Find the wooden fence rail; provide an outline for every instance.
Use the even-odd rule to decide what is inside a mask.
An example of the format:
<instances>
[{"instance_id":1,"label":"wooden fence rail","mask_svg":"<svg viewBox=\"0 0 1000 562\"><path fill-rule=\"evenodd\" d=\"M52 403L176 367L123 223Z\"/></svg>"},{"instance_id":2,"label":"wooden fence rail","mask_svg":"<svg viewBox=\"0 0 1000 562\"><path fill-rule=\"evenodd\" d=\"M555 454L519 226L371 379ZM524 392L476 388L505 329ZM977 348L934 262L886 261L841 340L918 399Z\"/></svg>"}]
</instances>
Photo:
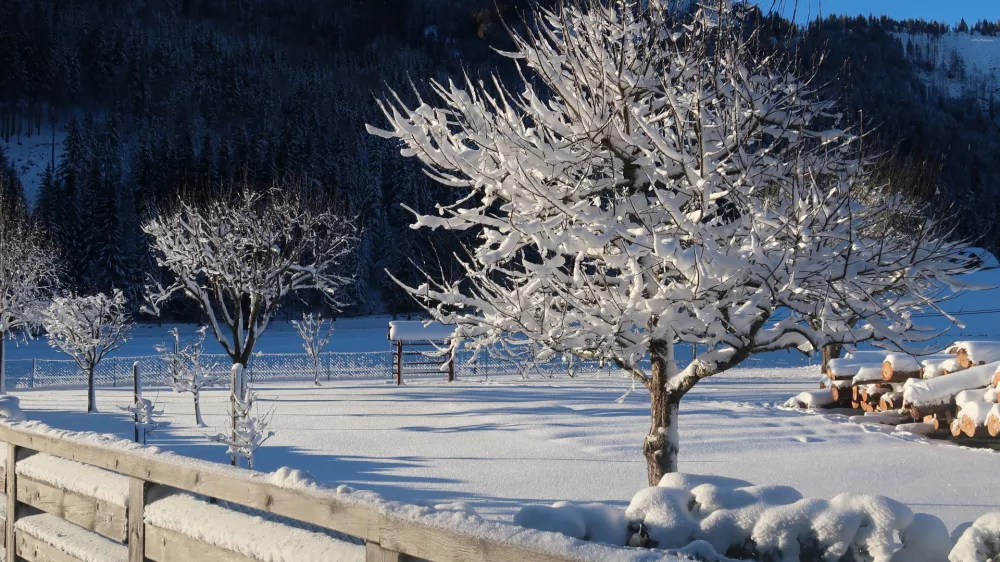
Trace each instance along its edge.
<instances>
[{"instance_id":1,"label":"wooden fence rail","mask_svg":"<svg viewBox=\"0 0 1000 562\"><path fill-rule=\"evenodd\" d=\"M404 518L368 505L349 502L330 494L317 494L309 490L284 488L267 482L259 474L244 470L218 470L208 463L188 462L181 457L120 449L80 440L62 438L0 423L0 441L7 443L7 461L2 476L6 495L3 536L7 562L19 560L54 562L77 561L84 559L48 543L26 524L36 513L54 515L58 524L74 525L93 532L96 540L117 544L129 562L193 562L204 560L244 562L254 559L148 523L144 517L151 487L164 486L300 521L364 540L366 562L399 562L403 560L512 562L569 561L565 557L530 548L466 534ZM35 454L45 454L101 468L128 477L128 498L124 506L17 473L17 465Z\"/></svg>"}]
</instances>

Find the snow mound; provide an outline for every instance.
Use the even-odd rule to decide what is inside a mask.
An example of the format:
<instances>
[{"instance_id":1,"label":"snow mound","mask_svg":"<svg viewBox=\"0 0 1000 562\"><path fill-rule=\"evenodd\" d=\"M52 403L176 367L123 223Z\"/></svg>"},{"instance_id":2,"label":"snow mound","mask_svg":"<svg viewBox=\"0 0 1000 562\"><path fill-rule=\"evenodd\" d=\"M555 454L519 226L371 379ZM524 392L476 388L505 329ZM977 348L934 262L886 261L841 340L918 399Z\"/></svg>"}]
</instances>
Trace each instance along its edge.
<instances>
[{"instance_id":1,"label":"snow mound","mask_svg":"<svg viewBox=\"0 0 1000 562\"><path fill-rule=\"evenodd\" d=\"M320 562L329 560L348 561L365 561L365 550L363 546L337 540L326 535L291 527L210 504L191 495L178 493L154 500L145 508L145 521L149 524L182 534L217 547L242 554L251 558L273 562Z\"/></svg>"},{"instance_id":2,"label":"snow mound","mask_svg":"<svg viewBox=\"0 0 1000 562\"><path fill-rule=\"evenodd\" d=\"M623 511L601 504L576 504L568 502L556 502L551 507L536 505L523 507L514 517L514 523L521 526L538 530L560 533L582 540L617 546L625 545L628 537L628 521Z\"/></svg>"},{"instance_id":3,"label":"snow mound","mask_svg":"<svg viewBox=\"0 0 1000 562\"><path fill-rule=\"evenodd\" d=\"M26 418L20 406L20 402L18 398L14 396L5 394L0 396L0 417L5 418L11 421L25 421Z\"/></svg>"},{"instance_id":4,"label":"snow mound","mask_svg":"<svg viewBox=\"0 0 1000 562\"><path fill-rule=\"evenodd\" d=\"M1000 556L1000 512L991 512L981 517L965 530L956 543L948 558L949 562L995 562Z\"/></svg>"},{"instance_id":5,"label":"snow mound","mask_svg":"<svg viewBox=\"0 0 1000 562\"><path fill-rule=\"evenodd\" d=\"M932 515L917 512L913 517L911 524L905 529L899 532L900 539L903 544L902 548L891 556L890 562L937 562L947 560L951 544L951 539L944 523L938 518Z\"/></svg>"},{"instance_id":6,"label":"snow mound","mask_svg":"<svg viewBox=\"0 0 1000 562\"><path fill-rule=\"evenodd\" d=\"M271 484L288 489L308 489L317 488L318 485L314 478L308 472L287 467L281 467L275 471L267 474L266 481ZM354 490L349 490L344 493L349 493Z\"/></svg>"},{"instance_id":7,"label":"snow mound","mask_svg":"<svg viewBox=\"0 0 1000 562\"><path fill-rule=\"evenodd\" d=\"M788 400L783 406L787 408L796 408L803 407L811 409L821 408L834 403L830 389L822 389L814 391L805 391Z\"/></svg>"}]
</instances>

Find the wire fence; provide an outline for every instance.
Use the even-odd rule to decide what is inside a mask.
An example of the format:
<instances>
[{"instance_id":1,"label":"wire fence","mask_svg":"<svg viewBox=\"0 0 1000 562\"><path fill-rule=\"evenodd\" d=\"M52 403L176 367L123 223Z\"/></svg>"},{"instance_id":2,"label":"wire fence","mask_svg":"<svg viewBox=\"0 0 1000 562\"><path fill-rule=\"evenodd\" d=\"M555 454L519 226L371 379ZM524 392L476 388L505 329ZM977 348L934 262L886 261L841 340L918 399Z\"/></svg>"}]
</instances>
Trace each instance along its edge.
<instances>
[{"instance_id":1,"label":"wire fence","mask_svg":"<svg viewBox=\"0 0 1000 562\"><path fill-rule=\"evenodd\" d=\"M337 380L389 380L394 378L393 352L329 352L321 354L317 366L306 354L284 353L255 353L247 366L247 374L251 382L312 380L316 376L322 381ZM518 374L524 377L587 376L617 375L617 369L594 362L559 360L538 364L527 364L484 353L458 352L455 362L455 378L479 378L507 374ZM87 386L87 374L72 360L48 359L7 360L5 367L6 384L8 389L66 388ZM170 360L158 355L107 358L99 363L95 372L95 386L105 388L132 387L132 365L137 362L143 386L167 385L171 379ZM221 377L228 376L232 363L226 354L204 354L201 361L209 373ZM447 376L446 364L440 374L430 373L406 376L406 378L430 379Z\"/></svg>"}]
</instances>

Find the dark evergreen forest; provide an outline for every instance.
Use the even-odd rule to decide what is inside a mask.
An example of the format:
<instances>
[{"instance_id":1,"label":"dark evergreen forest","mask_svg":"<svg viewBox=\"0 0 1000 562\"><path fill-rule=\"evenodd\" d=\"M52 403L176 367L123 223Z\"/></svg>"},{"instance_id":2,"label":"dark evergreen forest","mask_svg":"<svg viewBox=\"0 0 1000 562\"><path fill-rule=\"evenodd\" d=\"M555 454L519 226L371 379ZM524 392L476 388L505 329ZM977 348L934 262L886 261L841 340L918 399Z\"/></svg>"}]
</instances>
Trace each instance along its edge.
<instances>
[{"instance_id":1,"label":"dark evergreen forest","mask_svg":"<svg viewBox=\"0 0 1000 562\"><path fill-rule=\"evenodd\" d=\"M386 268L406 282L418 282L423 268L458 275L452 256L461 243L448 235L408 229L409 215L400 204L424 211L454 198L389 144L365 133L364 123L382 123L375 98L393 88L407 100L416 100L409 81L461 79L464 71L474 79L496 71L511 81L519 79L514 67L491 49L505 47L506 25L517 26L528 1L458 0L5 0L0 3L0 135L9 140L65 129L57 166L50 164L30 212L50 230L66 265L66 287L88 292L122 288L137 305L148 277L158 274L139 226L144 218L181 198L211 198L235 185L295 186L330 201L341 214L358 217L363 234L348 266L357 282L352 289L350 314L410 311L414 306L383 272ZM892 157L885 173L899 189L932 204L933 209L962 217L957 235L974 237L996 251L1000 208L1000 131L992 100L949 98L923 84L903 44L890 33L902 29L941 34L949 28L936 23L833 17L797 29L778 19L767 20L775 48L786 49L837 98L849 118L874 127L875 146ZM6 189L18 192L17 174L2 160ZM997 34L997 25L984 21L972 26L985 34Z\"/></svg>"}]
</instances>

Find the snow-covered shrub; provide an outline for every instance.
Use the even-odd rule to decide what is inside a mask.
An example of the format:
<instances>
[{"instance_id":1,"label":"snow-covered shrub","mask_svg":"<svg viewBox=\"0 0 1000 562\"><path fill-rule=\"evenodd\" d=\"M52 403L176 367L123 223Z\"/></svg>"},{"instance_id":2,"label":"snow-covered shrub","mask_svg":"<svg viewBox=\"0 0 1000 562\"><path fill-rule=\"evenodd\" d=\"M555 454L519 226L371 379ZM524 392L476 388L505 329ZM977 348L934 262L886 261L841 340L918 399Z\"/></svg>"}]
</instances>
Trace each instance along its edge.
<instances>
[{"instance_id":1,"label":"snow-covered shrub","mask_svg":"<svg viewBox=\"0 0 1000 562\"><path fill-rule=\"evenodd\" d=\"M313 364L314 385L319 386L320 359L322 352L333 333L334 327L332 322L328 322L319 314L308 313L303 315L301 321L291 321L303 342L303 348Z\"/></svg>"},{"instance_id":2,"label":"snow-covered shrub","mask_svg":"<svg viewBox=\"0 0 1000 562\"><path fill-rule=\"evenodd\" d=\"M233 465L238 465L240 458L247 460L247 468L254 469L254 454L274 433L269 428L273 412L260 413L256 407L257 394L245 383L242 364L237 363L232 366L232 383L227 432L210 436L211 440L227 446L227 453L231 456Z\"/></svg>"},{"instance_id":3,"label":"snow-covered shrub","mask_svg":"<svg viewBox=\"0 0 1000 562\"><path fill-rule=\"evenodd\" d=\"M177 327L170 331L174 339L173 345L169 347L161 344L154 347L163 357L171 377L168 383L173 390L178 393L191 393L193 397L195 422L200 428L205 426L201 413L200 400L200 391L204 388L213 386L219 383L223 377L213 373L210 365L206 365L202 358L207 327L203 327L197 331L197 338L193 341L181 346Z\"/></svg>"},{"instance_id":4,"label":"snow-covered shrub","mask_svg":"<svg viewBox=\"0 0 1000 562\"><path fill-rule=\"evenodd\" d=\"M985 514L968 527L960 537L948 558L949 562L997 562L1000 558L1000 511Z\"/></svg>"},{"instance_id":5,"label":"snow-covered shrub","mask_svg":"<svg viewBox=\"0 0 1000 562\"><path fill-rule=\"evenodd\" d=\"M856 493L842 493L831 499L804 499L798 491L788 486L755 486L739 479L674 473L665 476L659 485L638 491L624 512L596 504L578 505L560 502L551 506L526 506L515 516L514 523L531 528L562 533L583 540L684 552L701 560L753 560L766 562L944 562L953 547L945 525L935 516L913 513L904 505L887 497ZM951 562L992 560L1000 545L1000 512L983 518L965 532L960 546L985 558L952 552Z\"/></svg>"}]
</instances>

